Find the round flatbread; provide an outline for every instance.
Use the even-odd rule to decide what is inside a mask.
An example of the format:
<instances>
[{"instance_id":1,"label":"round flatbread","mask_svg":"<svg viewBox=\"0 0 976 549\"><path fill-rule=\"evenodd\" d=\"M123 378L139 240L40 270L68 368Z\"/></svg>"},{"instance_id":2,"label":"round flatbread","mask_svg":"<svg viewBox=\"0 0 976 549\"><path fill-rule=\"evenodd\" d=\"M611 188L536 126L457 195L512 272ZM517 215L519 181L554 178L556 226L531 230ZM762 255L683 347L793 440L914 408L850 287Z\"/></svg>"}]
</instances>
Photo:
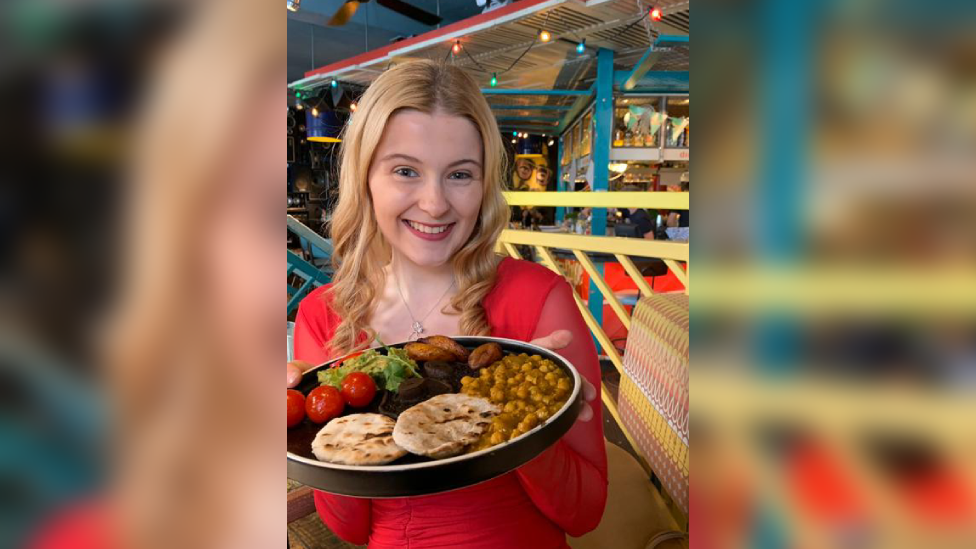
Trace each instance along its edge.
<instances>
[{"instance_id":1,"label":"round flatbread","mask_svg":"<svg viewBox=\"0 0 976 549\"><path fill-rule=\"evenodd\" d=\"M458 454L468 445L477 441L490 425L492 418L501 412L500 407L482 398L459 394L440 394L406 410L399 415L393 430L393 439L396 445L412 453L435 458L443 458Z\"/></svg>"},{"instance_id":2,"label":"round flatbread","mask_svg":"<svg viewBox=\"0 0 976 549\"><path fill-rule=\"evenodd\" d=\"M406 451L395 444L392 434L395 423L391 418L379 414L368 413L364 414L353 414L336 418L327 423L318 433L312 443L313 454L321 461L350 465L380 465L389 463L405 455Z\"/></svg>"}]
</instances>

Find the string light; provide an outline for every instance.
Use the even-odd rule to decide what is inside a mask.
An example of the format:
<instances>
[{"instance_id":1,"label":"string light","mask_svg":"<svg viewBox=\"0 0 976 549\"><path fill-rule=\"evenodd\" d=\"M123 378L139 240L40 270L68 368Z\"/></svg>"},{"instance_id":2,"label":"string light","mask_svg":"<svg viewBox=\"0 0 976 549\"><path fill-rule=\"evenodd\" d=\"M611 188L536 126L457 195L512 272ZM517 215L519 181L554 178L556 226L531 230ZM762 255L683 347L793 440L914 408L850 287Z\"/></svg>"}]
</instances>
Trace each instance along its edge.
<instances>
[{"instance_id":1,"label":"string light","mask_svg":"<svg viewBox=\"0 0 976 549\"><path fill-rule=\"evenodd\" d=\"M356 111L358 107L358 106L356 102L352 102L350 105L350 110L352 111Z\"/></svg>"},{"instance_id":2,"label":"string light","mask_svg":"<svg viewBox=\"0 0 976 549\"><path fill-rule=\"evenodd\" d=\"M661 9L657 7L653 7L650 12L650 16L652 20L657 21L662 21L663 15Z\"/></svg>"},{"instance_id":3,"label":"string light","mask_svg":"<svg viewBox=\"0 0 976 549\"><path fill-rule=\"evenodd\" d=\"M512 144L516 144L517 140L516 142L516 139L512 139L511 142Z\"/></svg>"},{"instance_id":4,"label":"string light","mask_svg":"<svg viewBox=\"0 0 976 549\"><path fill-rule=\"evenodd\" d=\"M299 91L295 93L296 97L296 98L301 99L303 96L301 92Z\"/></svg>"},{"instance_id":5,"label":"string light","mask_svg":"<svg viewBox=\"0 0 976 549\"><path fill-rule=\"evenodd\" d=\"M338 87L338 83L336 80L332 80L331 82L331 86L332 88L336 88Z\"/></svg>"},{"instance_id":6,"label":"string light","mask_svg":"<svg viewBox=\"0 0 976 549\"><path fill-rule=\"evenodd\" d=\"M515 131L513 131L512 134L513 136L518 137L519 133Z\"/></svg>"},{"instance_id":7,"label":"string light","mask_svg":"<svg viewBox=\"0 0 976 549\"><path fill-rule=\"evenodd\" d=\"M585 51L585 39L583 39L576 45L576 50L578 54L583 54Z\"/></svg>"},{"instance_id":8,"label":"string light","mask_svg":"<svg viewBox=\"0 0 976 549\"><path fill-rule=\"evenodd\" d=\"M538 36L541 42L545 43L551 40L551 34L546 30L544 29L539 32Z\"/></svg>"},{"instance_id":9,"label":"string light","mask_svg":"<svg viewBox=\"0 0 976 549\"><path fill-rule=\"evenodd\" d=\"M551 147L554 145L554 139L550 139L548 142L548 146Z\"/></svg>"},{"instance_id":10,"label":"string light","mask_svg":"<svg viewBox=\"0 0 976 549\"><path fill-rule=\"evenodd\" d=\"M298 103L296 106L297 111L298 110L302 110L304 109L304 105L302 103Z\"/></svg>"},{"instance_id":11,"label":"string light","mask_svg":"<svg viewBox=\"0 0 976 549\"><path fill-rule=\"evenodd\" d=\"M497 83L497 77L496 73L492 73L492 77L490 81L490 86L492 87L496 87Z\"/></svg>"},{"instance_id":12,"label":"string light","mask_svg":"<svg viewBox=\"0 0 976 549\"><path fill-rule=\"evenodd\" d=\"M452 52L454 55L458 55L461 51L461 45L459 40L456 40L453 45L452 48Z\"/></svg>"},{"instance_id":13,"label":"string light","mask_svg":"<svg viewBox=\"0 0 976 549\"><path fill-rule=\"evenodd\" d=\"M319 112L317 108L315 107L313 107L311 112L313 117L317 117L319 116Z\"/></svg>"}]
</instances>

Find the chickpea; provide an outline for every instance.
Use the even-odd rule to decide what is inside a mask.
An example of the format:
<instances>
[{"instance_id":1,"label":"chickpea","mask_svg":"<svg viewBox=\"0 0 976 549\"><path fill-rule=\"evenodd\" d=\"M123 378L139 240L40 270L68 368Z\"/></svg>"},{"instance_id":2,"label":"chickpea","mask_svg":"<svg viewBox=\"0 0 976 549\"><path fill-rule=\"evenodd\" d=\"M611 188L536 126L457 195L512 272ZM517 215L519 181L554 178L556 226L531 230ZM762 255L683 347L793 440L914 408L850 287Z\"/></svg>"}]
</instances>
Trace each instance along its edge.
<instances>
[{"instance_id":1,"label":"chickpea","mask_svg":"<svg viewBox=\"0 0 976 549\"><path fill-rule=\"evenodd\" d=\"M540 409L536 411L535 416L538 420L542 421L546 419L548 416L548 412L549 411L544 408L540 408Z\"/></svg>"},{"instance_id":2,"label":"chickpea","mask_svg":"<svg viewBox=\"0 0 976 549\"><path fill-rule=\"evenodd\" d=\"M505 412L509 413L513 413L517 411L517 407L515 402L513 401L509 401L504 405L503 410Z\"/></svg>"},{"instance_id":3,"label":"chickpea","mask_svg":"<svg viewBox=\"0 0 976 549\"><path fill-rule=\"evenodd\" d=\"M521 399L525 399L529 397L529 391L523 386L522 386L517 389L517 397Z\"/></svg>"},{"instance_id":4,"label":"chickpea","mask_svg":"<svg viewBox=\"0 0 976 549\"><path fill-rule=\"evenodd\" d=\"M504 400L505 396L504 391L500 389L496 388L492 388L489 393L490 399L494 402L499 402Z\"/></svg>"},{"instance_id":5,"label":"chickpea","mask_svg":"<svg viewBox=\"0 0 976 549\"><path fill-rule=\"evenodd\" d=\"M491 435L490 440L491 444L495 445L504 442L504 437L502 433L496 432Z\"/></svg>"}]
</instances>

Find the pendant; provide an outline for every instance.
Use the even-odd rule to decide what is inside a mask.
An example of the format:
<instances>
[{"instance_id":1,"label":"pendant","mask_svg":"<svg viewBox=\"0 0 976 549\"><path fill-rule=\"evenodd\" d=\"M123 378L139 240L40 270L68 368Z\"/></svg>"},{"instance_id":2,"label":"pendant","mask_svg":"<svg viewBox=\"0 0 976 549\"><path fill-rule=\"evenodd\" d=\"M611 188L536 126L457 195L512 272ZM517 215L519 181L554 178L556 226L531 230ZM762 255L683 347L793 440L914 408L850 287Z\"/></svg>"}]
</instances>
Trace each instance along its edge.
<instances>
[{"instance_id":1,"label":"pendant","mask_svg":"<svg viewBox=\"0 0 976 549\"><path fill-rule=\"evenodd\" d=\"M418 337L423 333L424 329L420 322L418 321L414 321L412 327L413 333Z\"/></svg>"}]
</instances>

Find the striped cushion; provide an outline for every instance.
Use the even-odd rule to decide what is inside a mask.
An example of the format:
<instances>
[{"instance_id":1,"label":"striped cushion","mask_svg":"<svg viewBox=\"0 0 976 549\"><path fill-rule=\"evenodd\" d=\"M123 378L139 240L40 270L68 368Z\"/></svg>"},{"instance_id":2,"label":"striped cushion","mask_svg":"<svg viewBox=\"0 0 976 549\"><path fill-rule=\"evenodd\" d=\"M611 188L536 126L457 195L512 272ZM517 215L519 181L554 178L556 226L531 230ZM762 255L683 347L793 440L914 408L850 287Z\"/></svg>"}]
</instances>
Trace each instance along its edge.
<instances>
[{"instance_id":1,"label":"striped cushion","mask_svg":"<svg viewBox=\"0 0 976 549\"><path fill-rule=\"evenodd\" d=\"M641 298L634 310L624 361L625 375L621 380L618 402L621 419L636 441L640 452L648 461L668 493L679 507L687 514L688 510L689 444L689 369L689 313L688 296L682 292Z\"/></svg>"}]
</instances>

